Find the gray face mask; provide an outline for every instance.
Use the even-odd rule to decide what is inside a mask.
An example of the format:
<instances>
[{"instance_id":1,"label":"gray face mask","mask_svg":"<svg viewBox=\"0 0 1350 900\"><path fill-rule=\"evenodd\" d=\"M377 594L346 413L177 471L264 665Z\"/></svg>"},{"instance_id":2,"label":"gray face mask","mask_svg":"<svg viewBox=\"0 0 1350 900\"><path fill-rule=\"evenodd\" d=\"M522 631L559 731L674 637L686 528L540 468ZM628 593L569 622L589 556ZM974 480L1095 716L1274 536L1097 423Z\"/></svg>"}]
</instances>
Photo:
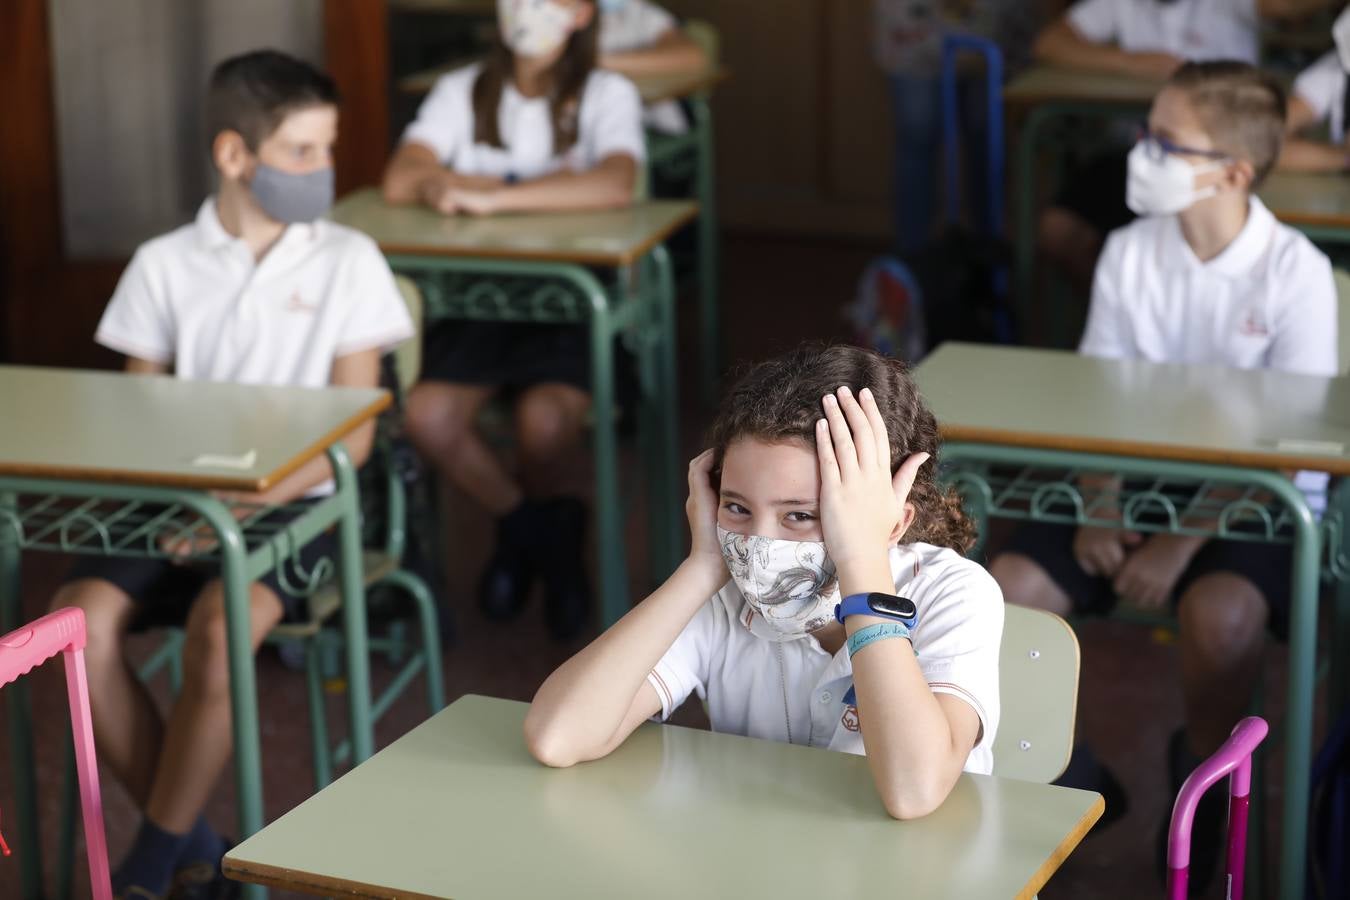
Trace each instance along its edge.
<instances>
[{"instance_id":1,"label":"gray face mask","mask_svg":"<svg viewBox=\"0 0 1350 900\"><path fill-rule=\"evenodd\" d=\"M258 204L266 214L277 221L289 224L311 222L323 215L332 207L334 199L334 170L330 167L303 174L290 173L259 163L249 187Z\"/></svg>"}]
</instances>

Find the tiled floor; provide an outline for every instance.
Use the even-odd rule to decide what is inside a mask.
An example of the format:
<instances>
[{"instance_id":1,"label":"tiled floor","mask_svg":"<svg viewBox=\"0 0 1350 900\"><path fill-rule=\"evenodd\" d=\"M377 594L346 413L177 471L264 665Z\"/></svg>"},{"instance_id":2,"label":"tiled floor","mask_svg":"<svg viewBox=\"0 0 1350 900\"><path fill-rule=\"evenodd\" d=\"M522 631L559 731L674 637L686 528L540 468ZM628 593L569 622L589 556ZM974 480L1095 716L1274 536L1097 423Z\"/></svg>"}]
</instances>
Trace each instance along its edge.
<instances>
[{"instance_id":1,"label":"tiled floor","mask_svg":"<svg viewBox=\"0 0 1350 900\"><path fill-rule=\"evenodd\" d=\"M1131 806L1126 818L1087 840L1042 893L1043 898L1140 898L1162 896L1151 870L1155 825L1170 802L1163 785L1162 746L1180 718L1175 649L1138 628L1095 621L1081 628L1083 671L1080 711L1081 729L1126 784ZM724 329L732 360L755 360L803 339L843 336L839 306L851 296L856 278L873 251L845 244L745 239L727 241ZM486 518L452 498L445 557L449 590L459 627L459 643L445 654L447 697L476 693L527 700L548 672L576 648L555 645L546 637L538 607L509 629L480 620L469 598L474 576L486 553ZM312 792L302 676L284 668L269 651L259 659L267 817L276 818ZM47 712L38 724L39 788L44 807L43 846L50 870L56 831L56 807L64 705L60 672L36 678L36 708ZM696 353L691 302L682 308L685 452L696 453L704 420L695 411L691 361ZM67 563L54 557L31 556L25 560L25 603L29 616L38 615ZM136 814L120 790L105 780L107 827L114 861L125 850L137 824ZM380 745L390 742L426 717L423 695L416 690L394 707L377 731ZM18 854L29 850L15 830L7 735L0 747L0 824ZM208 811L212 822L228 833L235 821L230 777L220 781ZM17 857L0 858L0 899L18 896ZM1279 721L1281 650L1271 652L1268 711ZM641 509L634 508L631 572L643 572ZM330 698L334 723L344 720L339 696ZM702 711L685 710L681 720L696 724ZM151 640L138 638L133 651L144 653ZM388 678L387 668L376 662L375 680Z\"/></svg>"}]
</instances>

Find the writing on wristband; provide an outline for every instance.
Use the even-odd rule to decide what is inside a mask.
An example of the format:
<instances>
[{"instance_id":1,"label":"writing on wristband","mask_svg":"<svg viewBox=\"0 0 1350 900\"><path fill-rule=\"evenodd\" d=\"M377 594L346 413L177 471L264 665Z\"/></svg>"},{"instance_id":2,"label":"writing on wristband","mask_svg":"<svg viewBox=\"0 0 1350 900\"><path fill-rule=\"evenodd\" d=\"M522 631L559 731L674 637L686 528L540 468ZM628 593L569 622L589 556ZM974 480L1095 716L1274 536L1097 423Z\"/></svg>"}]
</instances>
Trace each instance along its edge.
<instances>
[{"instance_id":1,"label":"writing on wristband","mask_svg":"<svg viewBox=\"0 0 1350 900\"><path fill-rule=\"evenodd\" d=\"M876 641L897 638L911 639L909 628L900 622L887 622L868 626L858 630L848 638L847 645L850 658L866 646Z\"/></svg>"}]
</instances>

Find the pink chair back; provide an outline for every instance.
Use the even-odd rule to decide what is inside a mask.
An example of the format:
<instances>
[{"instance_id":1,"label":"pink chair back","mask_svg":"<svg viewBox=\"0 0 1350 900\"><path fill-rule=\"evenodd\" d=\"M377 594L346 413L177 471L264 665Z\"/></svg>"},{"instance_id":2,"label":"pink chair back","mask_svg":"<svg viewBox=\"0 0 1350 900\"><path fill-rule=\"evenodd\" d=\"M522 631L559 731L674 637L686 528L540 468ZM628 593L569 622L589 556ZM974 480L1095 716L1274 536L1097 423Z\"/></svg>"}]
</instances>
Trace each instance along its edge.
<instances>
[{"instance_id":1,"label":"pink chair back","mask_svg":"<svg viewBox=\"0 0 1350 900\"><path fill-rule=\"evenodd\" d=\"M0 688L8 684L58 654L64 655L70 712L88 855L93 900L111 900L112 894L87 682L83 653L86 642L86 628L83 612L75 608L66 608L49 614L0 638Z\"/></svg>"},{"instance_id":2,"label":"pink chair back","mask_svg":"<svg viewBox=\"0 0 1350 900\"><path fill-rule=\"evenodd\" d=\"M1191 835L1196 809L1203 794L1225 776L1229 776L1229 808L1227 838L1226 873L1228 888L1226 895L1231 900L1243 900L1246 844L1251 787L1252 755L1268 733L1267 721L1258 717L1248 717L1239 722L1226 742L1187 778L1176 799L1170 824L1168 844L1168 878L1167 895L1170 900L1186 900L1188 892Z\"/></svg>"}]
</instances>

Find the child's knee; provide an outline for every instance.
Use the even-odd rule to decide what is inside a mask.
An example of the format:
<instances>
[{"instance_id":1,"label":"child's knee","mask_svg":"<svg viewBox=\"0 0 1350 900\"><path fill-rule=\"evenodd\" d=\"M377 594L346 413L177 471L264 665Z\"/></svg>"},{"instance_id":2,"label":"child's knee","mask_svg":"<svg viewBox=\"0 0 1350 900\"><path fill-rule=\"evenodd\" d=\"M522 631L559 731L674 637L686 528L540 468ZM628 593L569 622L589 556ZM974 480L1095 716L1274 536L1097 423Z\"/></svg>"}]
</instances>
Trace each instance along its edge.
<instances>
[{"instance_id":1,"label":"child's knee","mask_svg":"<svg viewBox=\"0 0 1350 900\"><path fill-rule=\"evenodd\" d=\"M1091 248L1097 237L1095 229L1079 215L1068 209L1057 207L1050 207L1042 212L1038 222L1037 235L1037 244L1042 253L1056 259L1073 257Z\"/></svg>"},{"instance_id":2,"label":"child's knee","mask_svg":"<svg viewBox=\"0 0 1350 900\"><path fill-rule=\"evenodd\" d=\"M94 666L106 658L120 658L121 644L133 611L131 598L123 591L110 582L95 578L85 578L65 584L54 594L48 611L72 607L82 610L85 619L87 640L85 650L86 659Z\"/></svg>"},{"instance_id":3,"label":"child's knee","mask_svg":"<svg viewBox=\"0 0 1350 900\"><path fill-rule=\"evenodd\" d=\"M1243 577L1227 573L1216 573L1199 579L1187 589L1180 602L1179 615L1183 642L1188 647L1199 652L1206 658L1230 660L1250 655L1263 640L1268 616L1266 601L1256 586Z\"/></svg>"},{"instance_id":4,"label":"child's knee","mask_svg":"<svg viewBox=\"0 0 1350 900\"><path fill-rule=\"evenodd\" d=\"M1019 606L1043 609L1062 614L1067 612L1062 603L1054 602L1063 594L1043 567L1029 557L1016 553L1001 553L990 562L989 570L1001 589L1005 602Z\"/></svg>"},{"instance_id":5,"label":"child's knee","mask_svg":"<svg viewBox=\"0 0 1350 900\"><path fill-rule=\"evenodd\" d=\"M576 440L580 433L589 399L578 389L539 389L528 392L520 399L516 414L518 437L523 449L532 455L551 455L564 449Z\"/></svg>"},{"instance_id":6,"label":"child's knee","mask_svg":"<svg viewBox=\"0 0 1350 900\"><path fill-rule=\"evenodd\" d=\"M439 449L443 452L451 452L474 425L473 418L477 410L458 398L452 389L439 385L424 385L414 389L409 396L405 410L405 426L413 440L420 445Z\"/></svg>"}]
</instances>

